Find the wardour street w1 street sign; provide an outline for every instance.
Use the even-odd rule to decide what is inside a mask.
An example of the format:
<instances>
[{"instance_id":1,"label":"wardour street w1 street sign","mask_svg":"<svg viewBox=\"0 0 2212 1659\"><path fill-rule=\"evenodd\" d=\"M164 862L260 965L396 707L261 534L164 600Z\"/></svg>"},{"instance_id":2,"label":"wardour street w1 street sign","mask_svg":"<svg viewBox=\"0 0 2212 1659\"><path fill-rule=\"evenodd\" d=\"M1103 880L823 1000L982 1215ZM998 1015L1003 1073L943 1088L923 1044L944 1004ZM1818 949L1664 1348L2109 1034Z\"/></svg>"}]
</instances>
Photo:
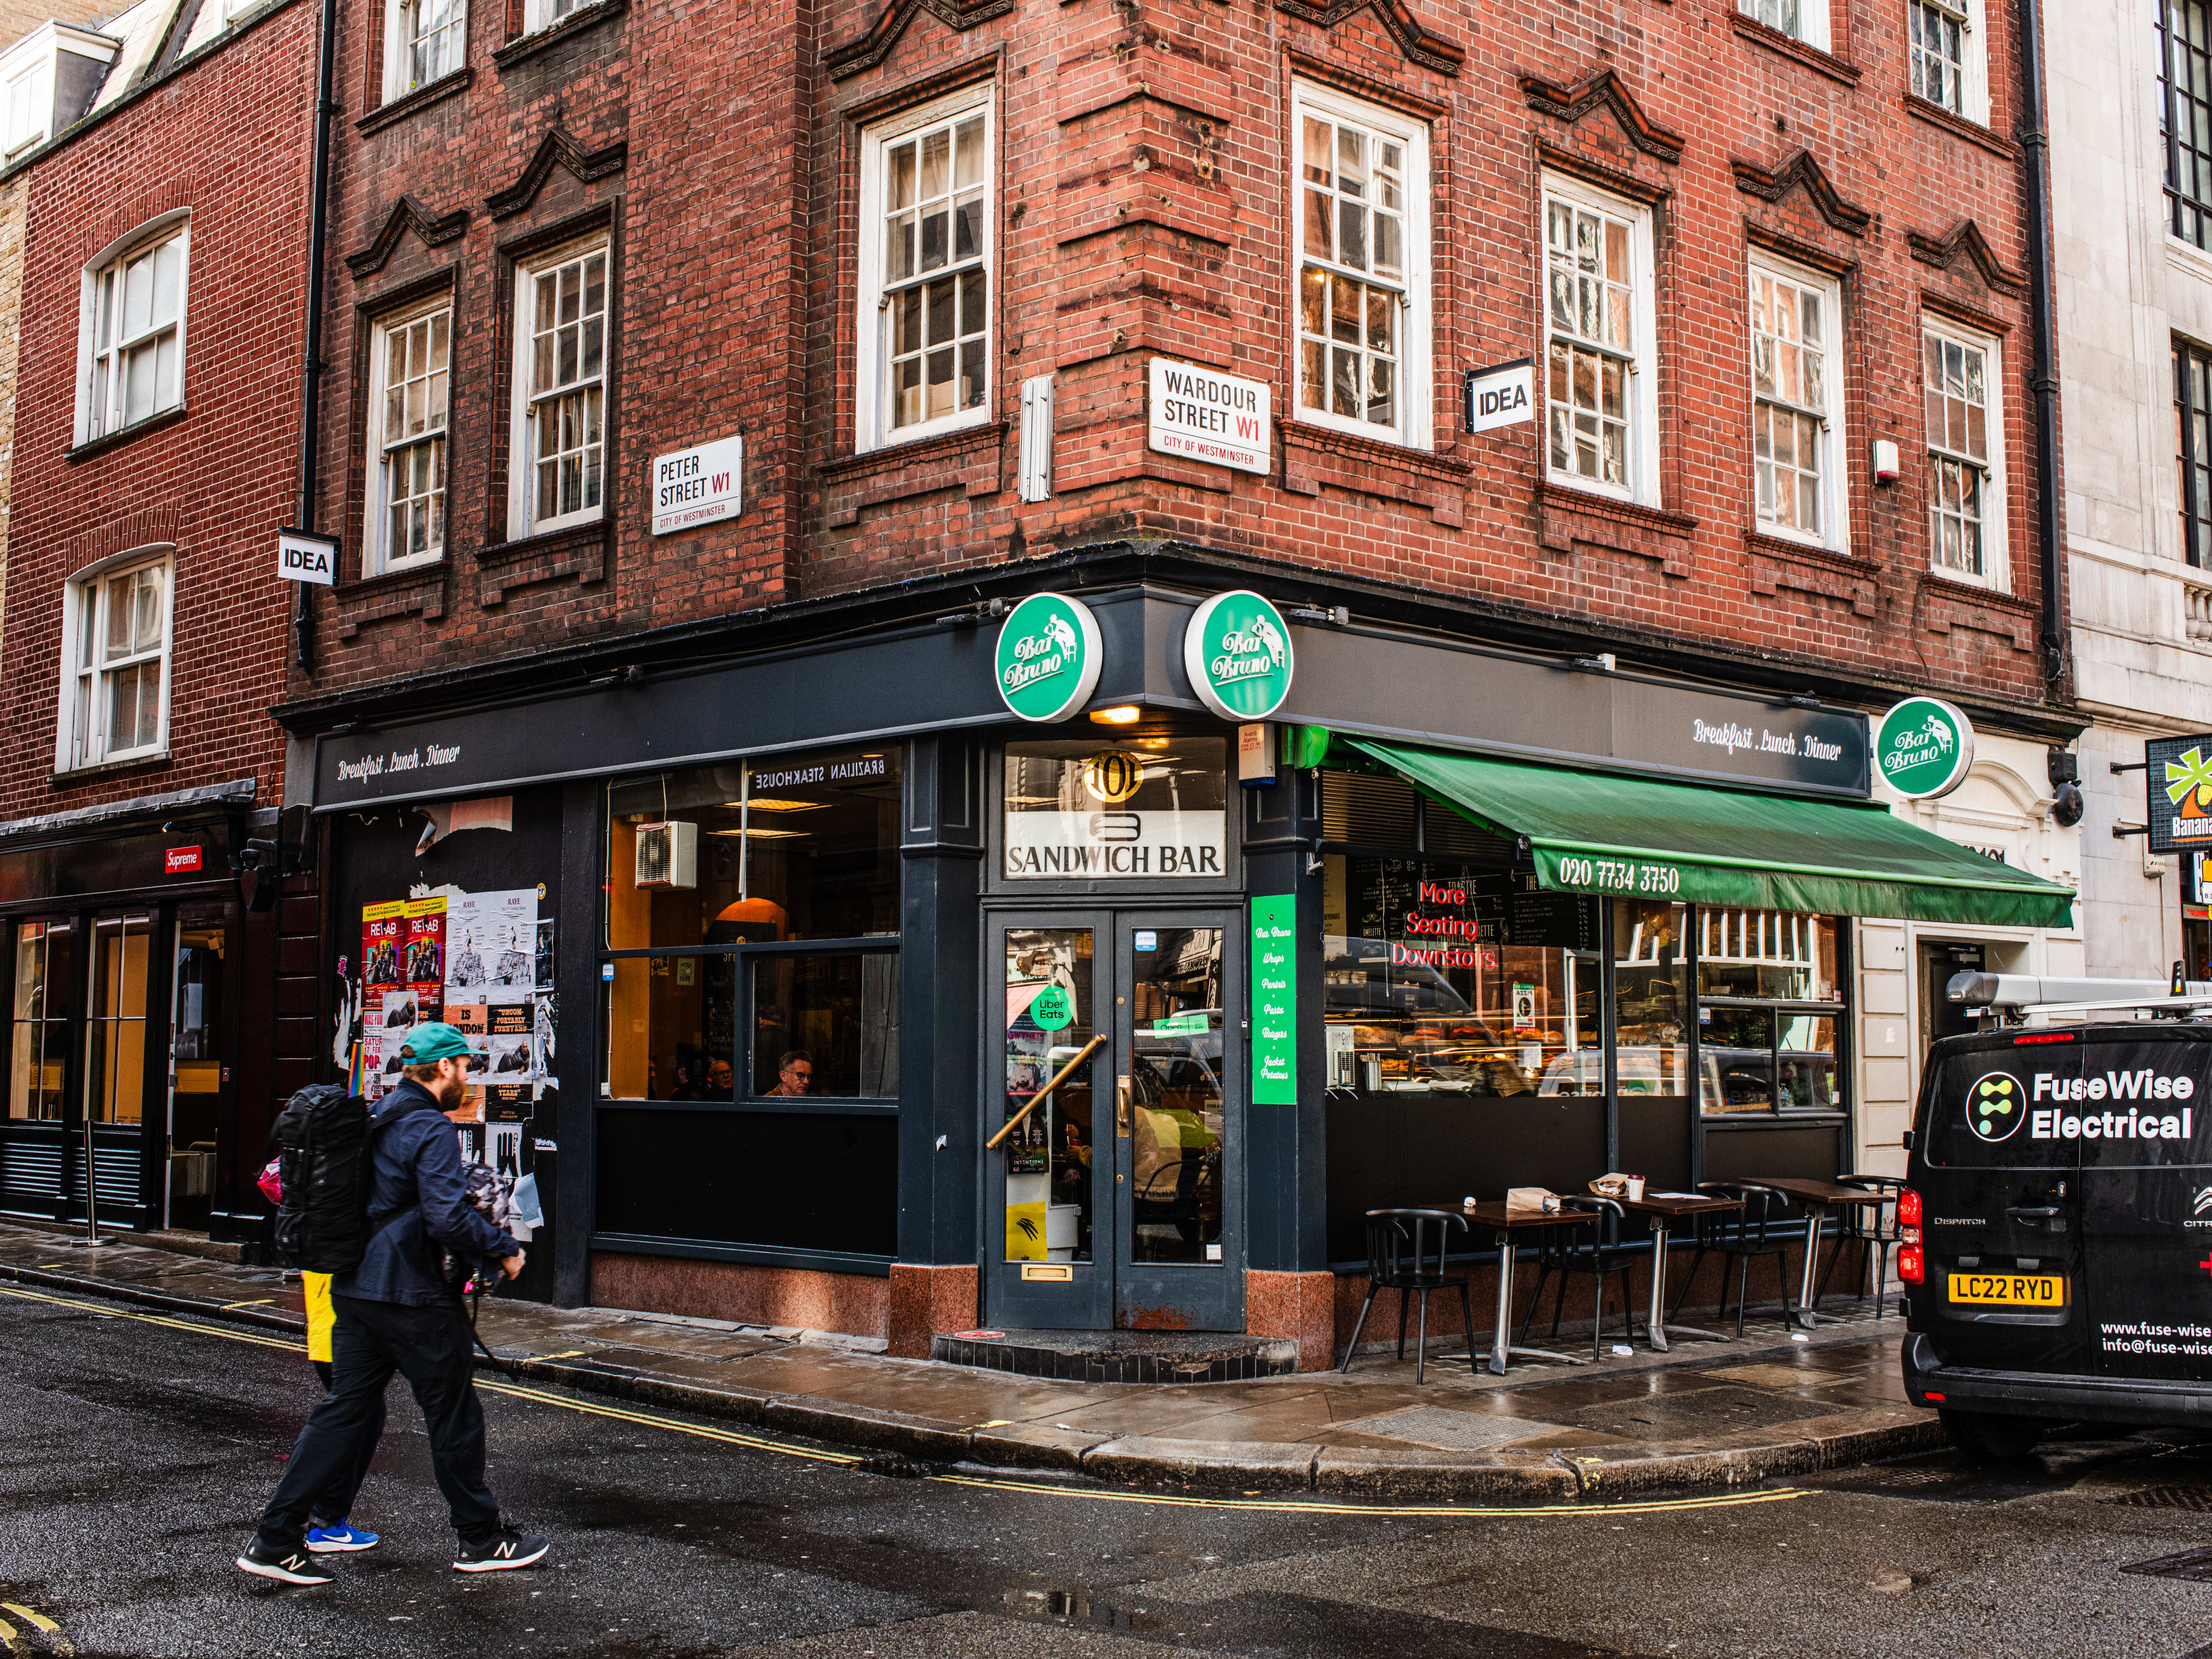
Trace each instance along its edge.
<instances>
[{"instance_id":1,"label":"wardour street w1 street sign","mask_svg":"<svg viewBox=\"0 0 2212 1659\"><path fill-rule=\"evenodd\" d=\"M1895 704L1881 720L1875 732L1875 773L1899 793L1911 799L1932 799L1949 793L1966 780L1974 759L1974 731L1969 718L1954 705L1933 697L1914 696Z\"/></svg>"},{"instance_id":2,"label":"wardour street w1 street sign","mask_svg":"<svg viewBox=\"0 0 2212 1659\"><path fill-rule=\"evenodd\" d=\"M1102 665L1101 634L1092 611L1082 602L1054 592L1033 594L1017 604L1002 625L995 655L996 684L1007 709L1021 719L1034 722L1058 721L1082 707L1096 687Z\"/></svg>"}]
</instances>

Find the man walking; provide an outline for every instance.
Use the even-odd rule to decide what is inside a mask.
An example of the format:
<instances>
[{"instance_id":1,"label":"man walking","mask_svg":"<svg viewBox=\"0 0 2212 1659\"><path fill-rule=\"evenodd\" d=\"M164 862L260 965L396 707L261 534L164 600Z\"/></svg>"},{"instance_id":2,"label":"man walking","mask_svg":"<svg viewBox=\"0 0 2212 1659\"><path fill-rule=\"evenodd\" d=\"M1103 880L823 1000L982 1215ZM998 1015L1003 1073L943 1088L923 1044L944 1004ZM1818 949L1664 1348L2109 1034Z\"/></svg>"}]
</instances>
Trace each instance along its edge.
<instances>
[{"instance_id":1,"label":"man walking","mask_svg":"<svg viewBox=\"0 0 2212 1659\"><path fill-rule=\"evenodd\" d=\"M464 1103L470 1052L465 1036L448 1024L432 1022L415 1026L401 1054L404 1081L380 1102L372 1121L373 1186L368 1219L372 1235L361 1263L335 1279L331 1390L311 1413L252 1541L236 1563L247 1572L295 1586L328 1583L334 1575L304 1547L310 1507L356 1455L360 1435L395 1371L405 1376L425 1419L434 1473L460 1540L454 1569L474 1573L529 1566L547 1553L549 1540L505 1527L484 1480L485 1442L483 1412L472 1383L471 1330L455 1290L448 1288L438 1267L441 1246L471 1261L500 1261L510 1279L521 1273L525 1255L512 1238L465 1202L458 1133L444 1114Z\"/></svg>"}]
</instances>

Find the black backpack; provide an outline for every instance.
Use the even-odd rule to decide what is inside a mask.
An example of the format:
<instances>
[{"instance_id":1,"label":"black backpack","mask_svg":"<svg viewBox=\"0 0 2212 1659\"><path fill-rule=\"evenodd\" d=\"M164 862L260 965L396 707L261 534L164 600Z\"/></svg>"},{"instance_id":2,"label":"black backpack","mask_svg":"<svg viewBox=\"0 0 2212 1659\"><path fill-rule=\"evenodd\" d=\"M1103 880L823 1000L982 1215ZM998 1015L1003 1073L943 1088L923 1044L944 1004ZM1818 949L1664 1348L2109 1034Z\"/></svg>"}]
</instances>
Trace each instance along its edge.
<instances>
[{"instance_id":1,"label":"black backpack","mask_svg":"<svg viewBox=\"0 0 2212 1659\"><path fill-rule=\"evenodd\" d=\"M368 1219L373 1179L371 1103L335 1085L311 1085L292 1096L272 1132L279 1149L282 1200L276 1222L276 1243L283 1263L296 1268L333 1274L349 1271L362 1261L372 1231Z\"/></svg>"}]
</instances>

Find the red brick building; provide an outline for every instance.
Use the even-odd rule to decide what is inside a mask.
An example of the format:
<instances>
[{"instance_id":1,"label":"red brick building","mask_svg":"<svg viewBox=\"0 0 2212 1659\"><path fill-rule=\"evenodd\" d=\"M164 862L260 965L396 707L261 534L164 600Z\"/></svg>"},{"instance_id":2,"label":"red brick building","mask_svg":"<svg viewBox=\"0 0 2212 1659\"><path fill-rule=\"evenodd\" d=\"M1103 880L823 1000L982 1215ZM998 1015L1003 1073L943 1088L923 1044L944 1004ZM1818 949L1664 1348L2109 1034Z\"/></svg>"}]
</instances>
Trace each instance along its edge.
<instances>
[{"instance_id":1,"label":"red brick building","mask_svg":"<svg viewBox=\"0 0 2212 1659\"><path fill-rule=\"evenodd\" d=\"M1856 1104L1880 1066L1853 1003L1855 916L1975 917L2039 939L2067 920L2030 872L1990 896L1934 836L1806 886L1773 830L1725 881L1713 846L1534 830L1545 778L1674 791L1601 810L1609 823L1809 811L1799 841L1872 830L1869 714L1923 690L2031 753L2068 738L2039 449L2020 42L2003 9L1893 14L1810 0L1702 0L1522 19L1452 5L868 0L811 10L341 0L318 517L343 548L283 708L294 800L315 809L330 890L323 1036L375 1077L426 999L483 1024L488 1152L538 1171L554 1220L548 1295L886 1335L904 1351L968 1324L1248 1330L1327 1351L1364 1208L1647 1164L1660 1179L1857 1166L1896 1132ZM441 901L442 978L385 981L363 932ZM1466 431L1463 375L1520 362L1527 420ZM1266 984L1245 924L1279 901L1295 971ZM1466 963L1393 958L1405 931L1464 940ZM1012 693L1049 665L1077 694L1037 714ZM1067 605L1021 635L1007 607L1048 591ZM1220 592L1253 590L1273 609L1208 608Z\"/></svg>"},{"instance_id":2,"label":"red brick building","mask_svg":"<svg viewBox=\"0 0 2212 1659\"><path fill-rule=\"evenodd\" d=\"M285 686L291 586L273 578L276 532L296 508L315 12L308 4L208 3L198 8L148 3L64 40L59 57L27 72L32 102L9 167L26 204L4 634L0 632L0 717L14 737L0 774L0 884L13 981L7 1104L0 1123L0 1208L58 1218L84 1216L84 1158L91 1146L100 1224L258 1236L268 1212L251 1183L263 1159L270 1103L307 1079L314 990L317 902L303 881L281 909L273 886L232 865L252 841L274 842L283 793L284 744L263 712ZM280 981L280 933L307 946Z\"/></svg>"}]
</instances>

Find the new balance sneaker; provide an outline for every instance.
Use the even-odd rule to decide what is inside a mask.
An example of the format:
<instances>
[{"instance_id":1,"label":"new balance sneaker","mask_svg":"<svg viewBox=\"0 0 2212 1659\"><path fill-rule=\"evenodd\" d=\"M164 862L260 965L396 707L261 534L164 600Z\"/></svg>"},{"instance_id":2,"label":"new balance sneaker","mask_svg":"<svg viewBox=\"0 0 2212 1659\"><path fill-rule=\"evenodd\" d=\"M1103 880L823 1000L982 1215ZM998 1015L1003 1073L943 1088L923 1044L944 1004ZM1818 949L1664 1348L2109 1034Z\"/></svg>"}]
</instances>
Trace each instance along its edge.
<instances>
[{"instance_id":1,"label":"new balance sneaker","mask_svg":"<svg viewBox=\"0 0 2212 1659\"><path fill-rule=\"evenodd\" d=\"M550 1539L504 1528L477 1544L463 1543L453 1565L455 1570L465 1572L486 1572L527 1567L540 1560L550 1550Z\"/></svg>"},{"instance_id":2,"label":"new balance sneaker","mask_svg":"<svg viewBox=\"0 0 2212 1659\"><path fill-rule=\"evenodd\" d=\"M306 1534L306 1547L312 1553L319 1554L349 1553L374 1548L381 1541L379 1534L351 1527L344 1519L325 1525L311 1526Z\"/></svg>"},{"instance_id":3,"label":"new balance sneaker","mask_svg":"<svg viewBox=\"0 0 2212 1659\"><path fill-rule=\"evenodd\" d=\"M335 1574L305 1550L269 1551L256 1540L236 1559L236 1565L245 1571L288 1585L307 1587L326 1585L334 1582Z\"/></svg>"}]
</instances>

